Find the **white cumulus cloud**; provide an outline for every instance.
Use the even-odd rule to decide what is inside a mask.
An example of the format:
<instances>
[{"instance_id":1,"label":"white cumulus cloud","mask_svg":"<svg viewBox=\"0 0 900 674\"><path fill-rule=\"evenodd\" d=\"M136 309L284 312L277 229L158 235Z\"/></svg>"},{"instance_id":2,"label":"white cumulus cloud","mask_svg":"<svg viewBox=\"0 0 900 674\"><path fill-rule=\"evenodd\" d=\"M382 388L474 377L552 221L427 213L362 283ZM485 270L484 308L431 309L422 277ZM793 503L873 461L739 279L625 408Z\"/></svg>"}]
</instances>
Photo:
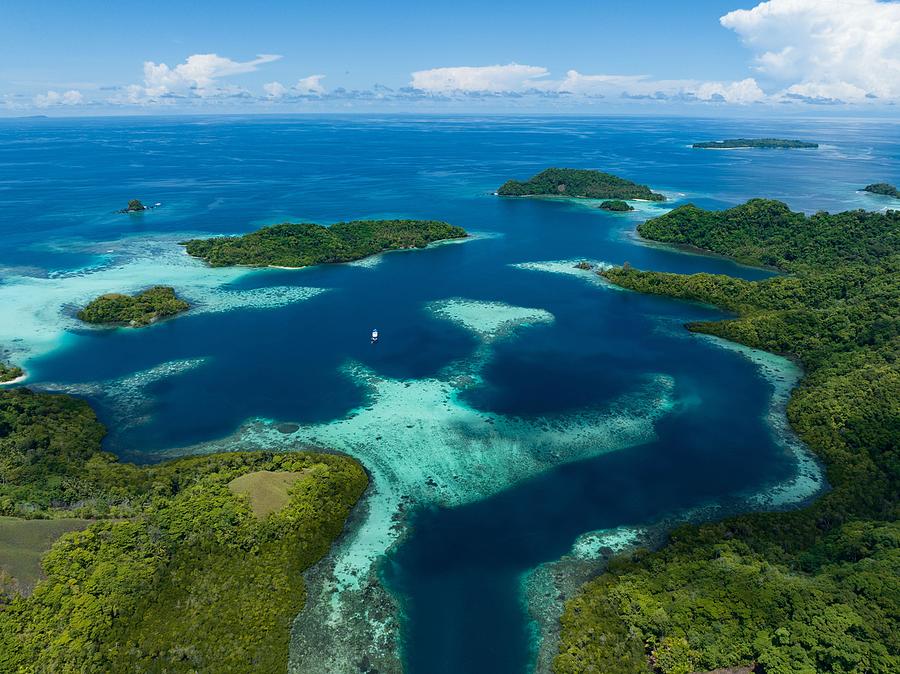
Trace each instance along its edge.
<instances>
[{"instance_id":1,"label":"white cumulus cloud","mask_svg":"<svg viewBox=\"0 0 900 674\"><path fill-rule=\"evenodd\" d=\"M702 100L720 100L727 103L746 104L762 101L767 97L754 78L747 78L742 80L733 82L703 82L690 88L696 97Z\"/></svg>"},{"instance_id":2,"label":"white cumulus cloud","mask_svg":"<svg viewBox=\"0 0 900 674\"><path fill-rule=\"evenodd\" d=\"M310 76L299 79L295 85L288 87L277 81L271 82L263 85L263 89L267 95L269 99L276 99L304 97L314 96L318 97L323 95L327 92L322 82L326 75L310 75Z\"/></svg>"},{"instance_id":3,"label":"white cumulus cloud","mask_svg":"<svg viewBox=\"0 0 900 674\"><path fill-rule=\"evenodd\" d=\"M76 90L70 90L62 93L51 90L44 94L39 94L33 98L33 104L39 108L45 108L58 105L77 105L83 103L84 99L82 93Z\"/></svg>"},{"instance_id":4,"label":"white cumulus cloud","mask_svg":"<svg viewBox=\"0 0 900 674\"><path fill-rule=\"evenodd\" d=\"M655 79L644 75L587 75L571 69L561 82L552 84L561 91L591 96L663 100L673 99L746 104L762 101L767 97L753 77L734 82L721 82L694 80Z\"/></svg>"},{"instance_id":5,"label":"white cumulus cloud","mask_svg":"<svg viewBox=\"0 0 900 674\"><path fill-rule=\"evenodd\" d=\"M543 67L512 64L506 66L454 67L437 68L413 73L410 85L414 90L443 95L477 95L486 93L518 97L531 94L560 97L584 97L593 98L667 100L671 99L745 104L765 100L765 94L752 77L736 82L710 82L695 80L660 80L644 75L585 74L570 69L562 79L552 78L548 69Z\"/></svg>"},{"instance_id":6,"label":"white cumulus cloud","mask_svg":"<svg viewBox=\"0 0 900 674\"><path fill-rule=\"evenodd\" d=\"M282 98L287 93L288 89L282 83L275 81L263 85L263 89L269 98Z\"/></svg>"},{"instance_id":7,"label":"white cumulus cloud","mask_svg":"<svg viewBox=\"0 0 900 674\"><path fill-rule=\"evenodd\" d=\"M754 51L757 70L784 88L782 95L811 99L835 99L852 102L874 99L900 99L900 3L875 0L768 0L748 10L735 10L721 17L721 24L737 33L748 47Z\"/></svg>"},{"instance_id":8,"label":"white cumulus cloud","mask_svg":"<svg viewBox=\"0 0 900 674\"><path fill-rule=\"evenodd\" d=\"M432 93L469 92L521 92L541 87L541 78L548 76L548 69L541 67L511 63L505 65L443 67L413 72L410 86L415 89Z\"/></svg>"},{"instance_id":9,"label":"white cumulus cloud","mask_svg":"<svg viewBox=\"0 0 900 674\"><path fill-rule=\"evenodd\" d=\"M219 81L224 78L256 71L259 66L280 59L278 55L262 54L251 60L242 62L211 53L190 55L183 63L171 67L164 63L145 62L143 67L144 75L144 85L131 85L126 90L126 98L128 102L140 102L174 96L189 96L210 97L240 92L238 88Z\"/></svg>"},{"instance_id":10,"label":"white cumulus cloud","mask_svg":"<svg viewBox=\"0 0 900 674\"><path fill-rule=\"evenodd\" d=\"M325 88L322 84L322 80L326 77L324 75L319 74L315 75L311 75L307 77L299 79L294 88L298 93L305 94L321 94L325 92Z\"/></svg>"}]
</instances>

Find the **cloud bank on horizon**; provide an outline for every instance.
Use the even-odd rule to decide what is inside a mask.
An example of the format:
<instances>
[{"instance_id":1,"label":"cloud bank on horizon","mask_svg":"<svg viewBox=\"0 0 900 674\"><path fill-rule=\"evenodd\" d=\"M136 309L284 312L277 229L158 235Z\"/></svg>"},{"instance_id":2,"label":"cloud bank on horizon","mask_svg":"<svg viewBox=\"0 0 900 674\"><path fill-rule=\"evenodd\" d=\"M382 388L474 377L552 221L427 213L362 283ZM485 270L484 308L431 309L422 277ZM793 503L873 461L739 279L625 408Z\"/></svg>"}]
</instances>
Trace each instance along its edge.
<instances>
[{"instance_id":1,"label":"cloud bank on horizon","mask_svg":"<svg viewBox=\"0 0 900 674\"><path fill-rule=\"evenodd\" d=\"M900 98L900 2L893 0L767 0L750 9L733 10L720 18L720 25L734 32L753 55L747 76L727 82L692 79L658 79L646 74L585 74L573 69L558 75L543 66L516 63L435 67L410 73L408 85L394 88L376 84L367 89L326 88L324 74L302 75L292 85L272 80L253 90L229 81L233 77L254 72L282 57L263 53L248 61L237 61L215 54L194 54L175 66L148 61L143 64L143 83L114 87L111 93L92 98L77 89L44 92L25 102L0 95L0 109L101 107L235 105L256 104L284 109L298 103L353 105L453 104L492 101L506 105L533 106L551 101L554 106L583 105L599 101L621 104L638 101L733 105L737 106L799 104L832 105L894 105Z\"/></svg>"}]
</instances>

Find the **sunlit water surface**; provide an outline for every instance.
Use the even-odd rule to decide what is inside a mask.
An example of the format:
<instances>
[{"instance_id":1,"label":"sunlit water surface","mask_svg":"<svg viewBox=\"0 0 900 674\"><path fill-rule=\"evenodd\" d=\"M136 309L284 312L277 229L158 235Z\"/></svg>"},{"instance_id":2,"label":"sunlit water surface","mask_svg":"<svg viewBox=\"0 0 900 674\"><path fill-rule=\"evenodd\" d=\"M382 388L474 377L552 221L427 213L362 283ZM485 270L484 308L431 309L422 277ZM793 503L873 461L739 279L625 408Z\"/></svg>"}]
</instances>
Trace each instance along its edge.
<instances>
[{"instance_id":1,"label":"sunlit water surface","mask_svg":"<svg viewBox=\"0 0 900 674\"><path fill-rule=\"evenodd\" d=\"M367 519L337 553L337 586L349 588L374 565L403 608L403 658L408 672L522 672L535 655L522 594L523 573L569 552L578 537L592 531L643 525L716 504L790 506L822 487L815 469L784 433L776 394L798 375L785 360L747 355L683 331L683 322L721 316L709 308L616 290L571 267L580 259L686 273L705 271L758 280L769 272L643 244L632 235L637 222L687 200L705 207L726 207L756 196L775 197L805 211L887 207L888 201L856 191L871 181L898 182L898 127L871 122L764 122L628 118L252 118L9 120L0 123L0 348L27 367L30 385L86 396L111 428L105 447L132 461L154 461L171 454L220 448L326 446L351 453L371 469L375 485ZM185 255L176 243L189 235L244 232L269 223L393 217L444 219L475 233L471 241L379 256L361 263L299 270L208 269ZM588 204L496 198L491 192L509 177L525 178L547 166L596 167L649 185L671 197L666 204L639 204L631 214L608 214ZM143 330L86 330L72 317L76 307L103 292L136 290L155 283L174 284L196 307L186 315ZM814 139L823 145L816 151L699 151L688 147L694 140L759 135ZM412 526L399 546L392 518L404 497ZM141 215L116 214L132 197L162 206ZM377 326L382 338L374 347L367 336Z\"/></svg>"}]
</instances>

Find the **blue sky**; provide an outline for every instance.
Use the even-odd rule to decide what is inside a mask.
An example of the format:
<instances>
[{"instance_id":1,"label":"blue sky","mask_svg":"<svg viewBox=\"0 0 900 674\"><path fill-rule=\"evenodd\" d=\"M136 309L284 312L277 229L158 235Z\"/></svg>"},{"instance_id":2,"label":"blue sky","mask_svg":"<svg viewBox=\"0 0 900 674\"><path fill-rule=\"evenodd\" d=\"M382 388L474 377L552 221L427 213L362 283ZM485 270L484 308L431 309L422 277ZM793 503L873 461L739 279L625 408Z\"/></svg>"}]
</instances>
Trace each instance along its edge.
<instances>
[{"instance_id":1,"label":"blue sky","mask_svg":"<svg viewBox=\"0 0 900 674\"><path fill-rule=\"evenodd\" d=\"M900 2L881 0L697 0L689 3L655 0L550 3L531 0L512 2L305 2L144 2L4 0L0 14L0 114L119 114L174 111L273 112L379 110L619 111L638 108L662 111L714 107L728 110L861 108L888 111L900 95Z\"/></svg>"}]
</instances>

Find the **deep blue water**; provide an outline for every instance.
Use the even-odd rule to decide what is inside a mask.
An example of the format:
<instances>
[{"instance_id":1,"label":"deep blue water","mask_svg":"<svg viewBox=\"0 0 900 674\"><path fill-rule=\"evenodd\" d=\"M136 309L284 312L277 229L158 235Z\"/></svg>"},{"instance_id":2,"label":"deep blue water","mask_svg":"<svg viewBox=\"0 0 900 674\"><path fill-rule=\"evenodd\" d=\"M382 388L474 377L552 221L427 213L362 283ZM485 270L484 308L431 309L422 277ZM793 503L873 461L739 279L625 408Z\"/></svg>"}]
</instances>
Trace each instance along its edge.
<instances>
[{"instance_id":1,"label":"deep blue water","mask_svg":"<svg viewBox=\"0 0 900 674\"><path fill-rule=\"evenodd\" d=\"M414 517L413 532L385 566L385 579L405 604L405 656L409 672L521 672L528 666L528 633L516 585L522 572L566 553L579 533L613 526L651 522L665 514L751 492L791 476L794 466L773 441L763 418L770 386L743 357L679 333L682 322L720 315L704 307L594 287L577 278L513 269L512 263L587 258L657 270L725 273L752 279L768 274L723 260L645 246L630 236L637 220L560 202L497 199L490 192L509 177L524 178L550 165L605 169L706 207L725 207L755 196L775 197L806 211L885 206L855 190L873 181L899 181L900 133L895 125L856 121L771 121L625 118L249 118L10 120L0 122L0 270L9 284L16 273L44 276L105 263L95 244L134 235L243 232L269 222L403 216L441 219L494 236L466 243L386 256L375 268L336 266L252 274L235 283L239 287L299 285L332 289L313 299L277 309L187 315L144 331L78 331L59 349L27 363L32 384L106 381L176 359L207 357L205 365L150 387L151 412L143 423L109 433L107 448L133 460L154 460L157 451L225 437L253 416L305 423L338 419L365 402L365 392L338 370L348 359L362 362L383 376L427 377L477 349L475 337L429 315L422 307L429 300L460 297L547 309L557 320L495 346L482 386L464 394L474 407L513 416L544 417L576 409L605 408L649 372L671 375L681 404L658 424L655 442L556 469L488 500L460 508L423 510ZM699 152L688 147L694 140L758 135L814 139L823 144L819 151ZM112 213L134 196L163 207L136 217ZM115 418L107 398L93 398L104 420ZM367 341L373 325L383 334L376 350Z\"/></svg>"}]
</instances>

